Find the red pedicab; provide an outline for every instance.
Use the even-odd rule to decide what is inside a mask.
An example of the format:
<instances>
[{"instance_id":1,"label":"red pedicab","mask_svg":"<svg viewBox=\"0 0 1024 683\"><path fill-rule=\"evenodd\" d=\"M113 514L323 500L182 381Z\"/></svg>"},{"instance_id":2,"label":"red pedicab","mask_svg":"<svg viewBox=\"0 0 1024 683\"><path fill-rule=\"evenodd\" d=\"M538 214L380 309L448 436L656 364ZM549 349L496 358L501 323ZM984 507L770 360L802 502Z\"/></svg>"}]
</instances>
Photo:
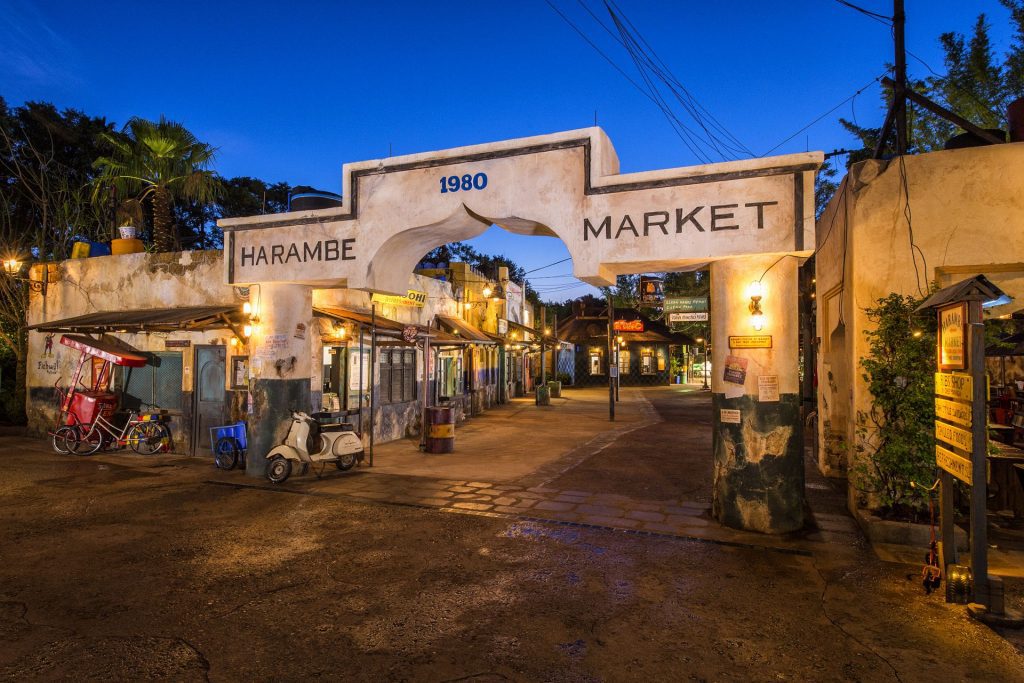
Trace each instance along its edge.
<instances>
[{"instance_id":1,"label":"red pedicab","mask_svg":"<svg viewBox=\"0 0 1024 683\"><path fill-rule=\"evenodd\" d=\"M117 427L111 421L119 402L119 395L108 390L112 365L131 368L144 367L149 361L144 355L103 339L94 339L84 336L62 335L60 343L81 352L70 386L65 389L57 388L61 403L57 427L51 434L53 449L62 453L91 454L107 445L130 446L138 453L151 454L169 448L170 432L158 413L138 415L132 411L123 426ZM82 372L88 360L91 370L91 386L82 382ZM97 369L96 360L102 361Z\"/></svg>"}]
</instances>

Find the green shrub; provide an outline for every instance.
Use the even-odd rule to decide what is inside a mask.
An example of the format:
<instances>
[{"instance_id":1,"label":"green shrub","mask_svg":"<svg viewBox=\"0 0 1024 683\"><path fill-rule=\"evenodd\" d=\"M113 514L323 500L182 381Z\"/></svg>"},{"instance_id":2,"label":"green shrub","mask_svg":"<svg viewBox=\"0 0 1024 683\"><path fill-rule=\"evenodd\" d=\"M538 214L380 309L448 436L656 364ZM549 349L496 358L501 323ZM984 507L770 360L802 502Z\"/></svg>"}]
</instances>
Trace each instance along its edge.
<instances>
[{"instance_id":1,"label":"green shrub","mask_svg":"<svg viewBox=\"0 0 1024 683\"><path fill-rule=\"evenodd\" d=\"M936 475L934 448L934 384L936 336L936 317L930 313L915 315L914 310L922 301L913 297L892 294L876 301L876 307L866 309L867 316L876 328L865 332L869 345L869 354L859 361L873 399L870 411L858 411L856 430L858 459L851 471L851 483L857 489L873 497L873 505L886 514L917 513L927 508L927 494L911 485L912 481L930 486Z\"/></svg>"}]
</instances>

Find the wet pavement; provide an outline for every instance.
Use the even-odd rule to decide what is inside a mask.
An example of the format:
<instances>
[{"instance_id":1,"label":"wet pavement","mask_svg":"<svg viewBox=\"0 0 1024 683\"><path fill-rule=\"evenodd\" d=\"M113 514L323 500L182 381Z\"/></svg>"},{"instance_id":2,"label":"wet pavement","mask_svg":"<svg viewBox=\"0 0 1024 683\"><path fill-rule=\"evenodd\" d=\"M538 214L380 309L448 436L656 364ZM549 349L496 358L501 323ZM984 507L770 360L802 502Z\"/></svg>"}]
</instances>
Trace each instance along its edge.
<instances>
[{"instance_id":1,"label":"wet pavement","mask_svg":"<svg viewBox=\"0 0 1024 683\"><path fill-rule=\"evenodd\" d=\"M518 483L426 478L361 470L345 475L297 478L277 490L190 458L106 455L81 459L49 453L38 439L0 438L6 475L0 485L0 680L164 678L176 680L305 679L468 681L721 680L961 680L1024 681L1024 641L1017 632L998 633L967 618L964 608L922 593L915 566L880 562L830 503L841 491L815 489L816 525L794 538L731 541L709 520L699 491L649 493L632 486L607 494L598 466L588 478L579 474L604 454L612 456L629 434L609 434L589 457L569 450L541 465L546 483L528 478ZM663 531L645 525L678 523L679 527ZM1017 586L1010 603L1022 607ZM579 487L562 486L576 476Z\"/></svg>"}]
</instances>

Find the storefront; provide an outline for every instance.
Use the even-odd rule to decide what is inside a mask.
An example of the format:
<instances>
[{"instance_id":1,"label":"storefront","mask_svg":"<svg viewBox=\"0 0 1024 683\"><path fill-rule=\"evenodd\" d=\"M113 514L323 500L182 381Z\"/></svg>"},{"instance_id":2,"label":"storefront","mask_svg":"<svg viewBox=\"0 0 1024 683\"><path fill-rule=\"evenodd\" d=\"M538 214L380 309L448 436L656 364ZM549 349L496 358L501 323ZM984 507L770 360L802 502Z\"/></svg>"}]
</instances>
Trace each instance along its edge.
<instances>
[{"instance_id":1,"label":"storefront","mask_svg":"<svg viewBox=\"0 0 1024 683\"><path fill-rule=\"evenodd\" d=\"M645 319L632 309L616 309L613 343L609 349L607 329L607 311L578 311L559 328L559 337L572 345L574 380L575 386L589 386L608 385L609 368L615 368L621 386L648 386L671 384L671 356L694 343L690 337L670 330L662 323Z\"/></svg>"}]
</instances>

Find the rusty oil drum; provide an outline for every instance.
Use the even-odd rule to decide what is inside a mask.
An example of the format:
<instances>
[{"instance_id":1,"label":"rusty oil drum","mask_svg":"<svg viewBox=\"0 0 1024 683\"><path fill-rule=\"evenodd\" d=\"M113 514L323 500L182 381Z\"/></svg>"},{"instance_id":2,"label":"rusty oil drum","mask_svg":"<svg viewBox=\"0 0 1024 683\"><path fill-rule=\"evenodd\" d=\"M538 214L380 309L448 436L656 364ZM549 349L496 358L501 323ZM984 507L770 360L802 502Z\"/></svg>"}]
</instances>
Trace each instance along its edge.
<instances>
[{"instance_id":1,"label":"rusty oil drum","mask_svg":"<svg viewBox=\"0 0 1024 683\"><path fill-rule=\"evenodd\" d=\"M426 443L426 453L451 453L454 449L454 441L455 429L454 410L450 407L429 407L427 411L428 415L428 429Z\"/></svg>"}]
</instances>

